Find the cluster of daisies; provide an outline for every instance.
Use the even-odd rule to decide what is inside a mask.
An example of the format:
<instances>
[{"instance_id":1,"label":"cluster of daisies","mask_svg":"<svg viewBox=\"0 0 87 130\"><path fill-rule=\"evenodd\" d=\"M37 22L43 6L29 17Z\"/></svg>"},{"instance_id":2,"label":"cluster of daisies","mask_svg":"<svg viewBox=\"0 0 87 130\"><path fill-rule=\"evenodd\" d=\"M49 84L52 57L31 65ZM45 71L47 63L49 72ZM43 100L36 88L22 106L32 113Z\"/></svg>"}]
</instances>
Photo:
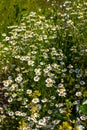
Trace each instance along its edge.
<instances>
[{"instance_id":1,"label":"cluster of daisies","mask_svg":"<svg viewBox=\"0 0 87 130\"><path fill-rule=\"evenodd\" d=\"M87 42L86 33L87 13L86 9L87 3L82 1L66 1L59 7L53 4L51 8L44 10L44 16L43 14L43 10L39 9L37 13L31 11L29 15L25 14L21 20L20 25L8 26L8 33L2 33L2 39L0 43L0 63L1 65L0 76L2 84L1 85L0 92L2 92L4 100L0 99L0 129L9 130L71 130L86 130L87 128L87 87L87 60Z\"/></svg>"}]
</instances>

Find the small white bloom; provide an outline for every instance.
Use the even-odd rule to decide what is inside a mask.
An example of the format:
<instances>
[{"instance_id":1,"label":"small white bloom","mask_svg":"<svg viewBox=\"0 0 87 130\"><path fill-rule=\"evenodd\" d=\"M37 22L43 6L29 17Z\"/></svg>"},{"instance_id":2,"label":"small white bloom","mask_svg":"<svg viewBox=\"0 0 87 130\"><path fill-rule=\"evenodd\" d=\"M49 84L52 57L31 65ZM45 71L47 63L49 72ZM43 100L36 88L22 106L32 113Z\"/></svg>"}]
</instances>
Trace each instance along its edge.
<instances>
[{"instance_id":1,"label":"small white bloom","mask_svg":"<svg viewBox=\"0 0 87 130\"><path fill-rule=\"evenodd\" d=\"M35 82L38 82L40 78L41 77L35 76L34 79Z\"/></svg>"},{"instance_id":2,"label":"small white bloom","mask_svg":"<svg viewBox=\"0 0 87 130\"><path fill-rule=\"evenodd\" d=\"M12 96L14 98L18 95L15 93L13 93Z\"/></svg>"},{"instance_id":3,"label":"small white bloom","mask_svg":"<svg viewBox=\"0 0 87 130\"><path fill-rule=\"evenodd\" d=\"M65 97L66 96L66 92L62 92L62 93L57 94L62 97Z\"/></svg>"},{"instance_id":4,"label":"small white bloom","mask_svg":"<svg viewBox=\"0 0 87 130\"><path fill-rule=\"evenodd\" d=\"M33 97L32 102L36 104L37 102L38 104L39 100L38 98L34 98Z\"/></svg>"},{"instance_id":5,"label":"small white bloom","mask_svg":"<svg viewBox=\"0 0 87 130\"><path fill-rule=\"evenodd\" d=\"M3 83L4 86L7 87L12 83L12 80L4 80Z\"/></svg>"},{"instance_id":6,"label":"small white bloom","mask_svg":"<svg viewBox=\"0 0 87 130\"><path fill-rule=\"evenodd\" d=\"M77 125L79 126L76 126L76 130L83 130L85 128L81 125Z\"/></svg>"},{"instance_id":7,"label":"small white bloom","mask_svg":"<svg viewBox=\"0 0 87 130\"><path fill-rule=\"evenodd\" d=\"M54 100L57 98L55 96L51 96L51 99Z\"/></svg>"},{"instance_id":8,"label":"small white bloom","mask_svg":"<svg viewBox=\"0 0 87 130\"><path fill-rule=\"evenodd\" d=\"M53 82L51 78L47 78L46 81L47 85L49 83L52 83Z\"/></svg>"},{"instance_id":9,"label":"small white bloom","mask_svg":"<svg viewBox=\"0 0 87 130\"><path fill-rule=\"evenodd\" d=\"M48 83L47 82L46 87L50 87L49 88L53 86L53 84L52 83Z\"/></svg>"},{"instance_id":10,"label":"small white bloom","mask_svg":"<svg viewBox=\"0 0 87 130\"><path fill-rule=\"evenodd\" d=\"M79 97L83 94L80 92L76 92L76 96Z\"/></svg>"},{"instance_id":11,"label":"small white bloom","mask_svg":"<svg viewBox=\"0 0 87 130\"><path fill-rule=\"evenodd\" d=\"M87 120L87 116L86 115L82 115L80 118L81 120L86 121Z\"/></svg>"},{"instance_id":12,"label":"small white bloom","mask_svg":"<svg viewBox=\"0 0 87 130\"><path fill-rule=\"evenodd\" d=\"M6 36L5 39L5 41L9 41L10 39L10 37Z\"/></svg>"},{"instance_id":13,"label":"small white bloom","mask_svg":"<svg viewBox=\"0 0 87 130\"><path fill-rule=\"evenodd\" d=\"M60 88L62 89L57 89L57 92L62 93L66 91L65 88Z\"/></svg>"},{"instance_id":14,"label":"small white bloom","mask_svg":"<svg viewBox=\"0 0 87 130\"><path fill-rule=\"evenodd\" d=\"M58 83L58 88L63 88L64 85L61 83L59 85Z\"/></svg>"},{"instance_id":15,"label":"small white bloom","mask_svg":"<svg viewBox=\"0 0 87 130\"><path fill-rule=\"evenodd\" d=\"M29 67L30 66L34 66L34 61L30 60L28 62Z\"/></svg>"},{"instance_id":16,"label":"small white bloom","mask_svg":"<svg viewBox=\"0 0 87 130\"><path fill-rule=\"evenodd\" d=\"M48 100L49 99L45 98L40 101L43 103L44 103L48 101Z\"/></svg>"},{"instance_id":17,"label":"small white bloom","mask_svg":"<svg viewBox=\"0 0 87 130\"><path fill-rule=\"evenodd\" d=\"M44 119L40 119L38 122L39 125L44 126L46 125L46 120Z\"/></svg>"},{"instance_id":18,"label":"small white bloom","mask_svg":"<svg viewBox=\"0 0 87 130\"><path fill-rule=\"evenodd\" d=\"M48 114L52 114L54 112L52 110L48 110Z\"/></svg>"},{"instance_id":19,"label":"small white bloom","mask_svg":"<svg viewBox=\"0 0 87 130\"><path fill-rule=\"evenodd\" d=\"M13 101L14 100L10 97L8 100L9 103Z\"/></svg>"},{"instance_id":20,"label":"small white bloom","mask_svg":"<svg viewBox=\"0 0 87 130\"><path fill-rule=\"evenodd\" d=\"M27 94L31 94L32 92L32 90L28 89L26 92Z\"/></svg>"},{"instance_id":21,"label":"small white bloom","mask_svg":"<svg viewBox=\"0 0 87 130\"><path fill-rule=\"evenodd\" d=\"M26 113L21 113L21 116L24 117L26 116Z\"/></svg>"},{"instance_id":22,"label":"small white bloom","mask_svg":"<svg viewBox=\"0 0 87 130\"><path fill-rule=\"evenodd\" d=\"M14 80L18 83L19 83L24 79L20 76L19 76Z\"/></svg>"},{"instance_id":23,"label":"small white bloom","mask_svg":"<svg viewBox=\"0 0 87 130\"><path fill-rule=\"evenodd\" d=\"M49 71L47 68L43 70L46 75Z\"/></svg>"},{"instance_id":24,"label":"small white bloom","mask_svg":"<svg viewBox=\"0 0 87 130\"><path fill-rule=\"evenodd\" d=\"M16 111L15 114L17 116L21 116L21 112L20 111Z\"/></svg>"},{"instance_id":25,"label":"small white bloom","mask_svg":"<svg viewBox=\"0 0 87 130\"><path fill-rule=\"evenodd\" d=\"M41 76L41 69L39 68L34 70L35 74L39 76L40 74Z\"/></svg>"},{"instance_id":26,"label":"small white bloom","mask_svg":"<svg viewBox=\"0 0 87 130\"><path fill-rule=\"evenodd\" d=\"M58 124L59 124L61 120L55 120L51 122L55 125Z\"/></svg>"},{"instance_id":27,"label":"small white bloom","mask_svg":"<svg viewBox=\"0 0 87 130\"><path fill-rule=\"evenodd\" d=\"M18 86L17 84L12 84L12 85L9 89L10 91L14 91Z\"/></svg>"},{"instance_id":28,"label":"small white bloom","mask_svg":"<svg viewBox=\"0 0 87 130\"><path fill-rule=\"evenodd\" d=\"M3 33L2 36L5 37L6 37L6 33Z\"/></svg>"},{"instance_id":29,"label":"small white bloom","mask_svg":"<svg viewBox=\"0 0 87 130\"><path fill-rule=\"evenodd\" d=\"M9 93L5 92L4 95L6 97L8 97Z\"/></svg>"},{"instance_id":30,"label":"small white bloom","mask_svg":"<svg viewBox=\"0 0 87 130\"><path fill-rule=\"evenodd\" d=\"M8 113L9 116L13 116L14 114L14 112L10 111Z\"/></svg>"}]
</instances>

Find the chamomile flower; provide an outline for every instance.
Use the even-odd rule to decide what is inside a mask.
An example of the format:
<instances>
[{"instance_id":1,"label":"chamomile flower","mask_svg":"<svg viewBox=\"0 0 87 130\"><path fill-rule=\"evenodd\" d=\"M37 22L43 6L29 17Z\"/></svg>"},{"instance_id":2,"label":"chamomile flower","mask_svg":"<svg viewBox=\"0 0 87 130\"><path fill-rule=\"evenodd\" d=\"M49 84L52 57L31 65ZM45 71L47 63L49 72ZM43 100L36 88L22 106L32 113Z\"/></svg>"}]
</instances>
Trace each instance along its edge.
<instances>
[{"instance_id":1,"label":"chamomile flower","mask_svg":"<svg viewBox=\"0 0 87 130\"><path fill-rule=\"evenodd\" d=\"M8 115L11 116L15 115L14 114L14 112L12 111L8 111Z\"/></svg>"},{"instance_id":2,"label":"chamomile flower","mask_svg":"<svg viewBox=\"0 0 87 130\"><path fill-rule=\"evenodd\" d=\"M46 126L46 120L45 119L41 119L38 121L38 125L42 126Z\"/></svg>"},{"instance_id":3,"label":"chamomile flower","mask_svg":"<svg viewBox=\"0 0 87 130\"><path fill-rule=\"evenodd\" d=\"M32 90L31 89L27 89L26 93L30 95L31 93L32 95Z\"/></svg>"},{"instance_id":4,"label":"chamomile flower","mask_svg":"<svg viewBox=\"0 0 87 130\"><path fill-rule=\"evenodd\" d=\"M81 117L80 115L80 119L83 121L86 121L87 120L87 116L86 115L82 115Z\"/></svg>"},{"instance_id":5,"label":"chamomile flower","mask_svg":"<svg viewBox=\"0 0 87 130\"><path fill-rule=\"evenodd\" d=\"M85 85L85 81L80 81L80 85Z\"/></svg>"},{"instance_id":6,"label":"chamomile flower","mask_svg":"<svg viewBox=\"0 0 87 130\"><path fill-rule=\"evenodd\" d=\"M18 86L16 83L14 85L13 83L9 89L10 91L14 91Z\"/></svg>"},{"instance_id":7,"label":"chamomile flower","mask_svg":"<svg viewBox=\"0 0 87 130\"><path fill-rule=\"evenodd\" d=\"M40 78L39 76L35 76L34 79L35 82L38 82Z\"/></svg>"},{"instance_id":8,"label":"chamomile flower","mask_svg":"<svg viewBox=\"0 0 87 130\"><path fill-rule=\"evenodd\" d=\"M77 125L75 130L83 130L85 128L81 125Z\"/></svg>"},{"instance_id":9,"label":"chamomile flower","mask_svg":"<svg viewBox=\"0 0 87 130\"><path fill-rule=\"evenodd\" d=\"M82 92L76 92L75 96L76 95L78 97L82 96Z\"/></svg>"},{"instance_id":10,"label":"chamomile flower","mask_svg":"<svg viewBox=\"0 0 87 130\"><path fill-rule=\"evenodd\" d=\"M50 70L46 68L43 70L45 75L46 74L49 72L49 71Z\"/></svg>"},{"instance_id":11,"label":"chamomile flower","mask_svg":"<svg viewBox=\"0 0 87 130\"><path fill-rule=\"evenodd\" d=\"M53 83L53 80L51 78L47 78L45 81L47 84L52 83Z\"/></svg>"},{"instance_id":12,"label":"chamomile flower","mask_svg":"<svg viewBox=\"0 0 87 130\"><path fill-rule=\"evenodd\" d=\"M4 86L7 87L12 83L12 80L4 80L3 83Z\"/></svg>"},{"instance_id":13,"label":"chamomile flower","mask_svg":"<svg viewBox=\"0 0 87 130\"><path fill-rule=\"evenodd\" d=\"M39 101L39 98L34 98L33 97L32 102L35 104L39 103L40 99Z\"/></svg>"},{"instance_id":14,"label":"chamomile flower","mask_svg":"<svg viewBox=\"0 0 87 130\"><path fill-rule=\"evenodd\" d=\"M44 103L48 101L48 100L49 99L45 98L40 101L43 103Z\"/></svg>"},{"instance_id":15,"label":"chamomile flower","mask_svg":"<svg viewBox=\"0 0 87 130\"><path fill-rule=\"evenodd\" d=\"M64 85L61 83L59 85L58 83L58 88L63 88Z\"/></svg>"},{"instance_id":16,"label":"chamomile flower","mask_svg":"<svg viewBox=\"0 0 87 130\"><path fill-rule=\"evenodd\" d=\"M21 112L20 111L16 111L15 114L17 116L21 116Z\"/></svg>"},{"instance_id":17,"label":"chamomile flower","mask_svg":"<svg viewBox=\"0 0 87 130\"><path fill-rule=\"evenodd\" d=\"M56 125L60 123L61 120L54 120L53 119L52 124Z\"/></svg>"},{"instance_id":18,"label":"chamomile flower","mask_svg":"<svg viewBox=\"0 0 87 130\"><path fill-rule=\"evenodd\" d=\"M10 104L13 100L14 99L10 97L9 99L8 97L8 101Z\"/></svg>"},{"instance_id":19,"label":"chamomile flower","mask_svg":"<svg viewBox=\"0 0 87 130\"><path fill-rule=\"evenodd\" d=\"M47 83L46 86L47 87L49 88L53 86L53 84L51 83Z\"/></svg>"},{"instance_id":20,"label":"chamomile flower","mask_svg":"<svg viewBox=\"0 0 87 130\"><path fill-rule=\"evenodd\" d=\"M19 76L14 80L18 83L19 83L24 79L20 76Z\"/></svg>"},{"instance_id":21,"label":"chamomile flower","mask_svg":"<svg viewBox=\"0 0 87 130\"><path fill-rule=\"evenodd\" d=\"M57 94L62 97L66 97L67 93L66 92L62 92L62 93Z\"/></svg>"},{"instance_id":22,"label":"chamomile flower","mask_svg":"<svg viewBox=\"0 0 87 130\"><path fill-rule=\"evenodd\" d=\"M39 68L34 70L35 74L39 76L40 74L41 76L41 69Z\"/></svg>"},{"instance_id":23,"label":"chamomile flower","mask_svg":"<svg viewBox=\"0 0 87 130\"><path fill-rule=\"evenodd\" d=\"M29 60L28 63L29 66L34 66L34 61L33 60Z\"/></svg>"}]
</instances>

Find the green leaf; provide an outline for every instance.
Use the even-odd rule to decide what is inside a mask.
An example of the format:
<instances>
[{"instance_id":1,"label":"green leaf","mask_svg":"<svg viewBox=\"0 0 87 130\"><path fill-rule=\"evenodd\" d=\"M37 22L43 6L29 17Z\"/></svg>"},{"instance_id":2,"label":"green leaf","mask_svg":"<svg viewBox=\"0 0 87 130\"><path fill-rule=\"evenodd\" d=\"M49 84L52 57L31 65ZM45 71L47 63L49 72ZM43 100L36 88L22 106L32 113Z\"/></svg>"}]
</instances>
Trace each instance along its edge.
<instances>
[{"instance_id":1,"label":"green leaf","mask_svg":"<svg viewBox=\"0 0 87 130\"><path fill-rule=\"evenodd\" d=\"M62 114L56 114L55 117L62 120L62 119L66 119L66 115Z\"/></svg>"},{"instance_id":2,"label":"green leaf","mask_svg":"<svg viewBox=\"0 0 87 130\"><path fill-rule=\"evenodd\" d=\"M81 112L87 115L87 104L83 104L85 105L81 105L80 108Z\"/></svg>"}]
</instances>

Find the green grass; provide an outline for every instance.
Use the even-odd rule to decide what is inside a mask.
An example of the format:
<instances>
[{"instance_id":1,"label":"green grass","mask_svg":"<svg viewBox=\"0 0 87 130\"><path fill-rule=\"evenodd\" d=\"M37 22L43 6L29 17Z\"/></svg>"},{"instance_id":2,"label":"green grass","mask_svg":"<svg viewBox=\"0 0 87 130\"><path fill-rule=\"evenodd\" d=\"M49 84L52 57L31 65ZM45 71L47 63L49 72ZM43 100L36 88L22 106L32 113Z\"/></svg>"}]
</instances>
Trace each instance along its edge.
<instances>
[{"instance_id":1,"label":"green grass","mask_svg":"<svg viewBox=\"0 0 87 130\"><path fill-rule=\"evenodd\" d=\"M87 4L85 0L80 2L76 1L68 2L63 3L60 7L57 4L49 8L41 9L35 12L33 11L29 13L25 11L25 12L21 18L21 20L18 24L12 25L7 27L7 33L2 33L0 45L0 78L1 84L0 95L4 98L0 98L0 104L1 102L0 111L0 128L3 130L25 130L23 129L32 130L65 130L82 129L86 130L87 128L87 81L87 36L86 26L87 22L86 17L87 17L86 8Z\"/></svg>"},{"instance_id":2,"label":"green grass","mask_svg":"<svg viewBox=\"0 0 87 130\"><path fill-rule=\"evenodd\" d=\"M29 0L24 1L26 0L9 0L9 3L7 0L3 0L1 1L0 2L0 33L5 32L6 32L7 28L6 30L6 26L20 23L20 21L24 13L25 14L26 12L30 13L28 12L33 11L37 12L38 8L47 8L51 6L52 2L52 0L51 0L48 2L45 0L40 0L42 1L36 0L31 0L33 1ZM59 1L59 3L61 3L60 0Z\"/></svg>"}]
</instances>

